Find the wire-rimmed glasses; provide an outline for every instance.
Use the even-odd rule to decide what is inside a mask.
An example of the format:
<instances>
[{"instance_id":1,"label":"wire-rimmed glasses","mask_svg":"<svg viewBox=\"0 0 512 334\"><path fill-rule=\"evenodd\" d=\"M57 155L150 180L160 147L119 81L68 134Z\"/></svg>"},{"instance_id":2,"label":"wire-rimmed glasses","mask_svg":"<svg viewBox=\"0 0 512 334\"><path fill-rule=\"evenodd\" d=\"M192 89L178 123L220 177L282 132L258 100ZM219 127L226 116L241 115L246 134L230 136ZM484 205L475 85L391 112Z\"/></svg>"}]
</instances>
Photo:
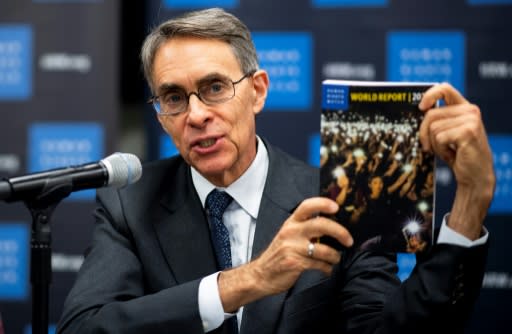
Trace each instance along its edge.
<instances>
[{"instance_id":1,"label":"wire-rimmed glasses","mask_svg":"<svg viewBox=\"0 0 512 334\"><path fill-rule=\"evenodd\" d=\"M152 96L148 101L159 115L163 116L180 114L187 110L189 101L191 95L196 95L205 105L213 105L223 103L231 99L235 96L235 86L246 78L254 74L256 71L250 71L242 76L239 80L233 82L230 78L222 76L215 76L201 81L196 91L188 93L181 87L171 87L162 94L158 96Z\"/></svg>"}]
</instances>

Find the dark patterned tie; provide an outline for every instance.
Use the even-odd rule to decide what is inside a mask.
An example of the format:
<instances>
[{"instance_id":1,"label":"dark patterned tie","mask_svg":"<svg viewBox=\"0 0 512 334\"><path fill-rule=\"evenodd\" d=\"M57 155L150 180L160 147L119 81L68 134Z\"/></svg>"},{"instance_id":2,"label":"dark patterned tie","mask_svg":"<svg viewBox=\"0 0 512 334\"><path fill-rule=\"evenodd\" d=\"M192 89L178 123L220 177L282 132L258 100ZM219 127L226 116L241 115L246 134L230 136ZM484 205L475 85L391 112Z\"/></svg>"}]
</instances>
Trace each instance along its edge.
<instances>
[{"instance_id":1,"label":"dark patterned tie","mask_svg":"<svg viewBox=\"0 0 512 334\"><path fill-rule=\"evenodd\" d=\"M208 195L206 201L206 208L210 223L210 229L212 240L216 255L217 260L221 270L230 268L232 267L231 250L229 238L229 232L223 222L223 213L232 201L233 199L229 194L213 189ZM238 333L237 317L235 316L225 320L229 333L234 334Z\"/></svg>"},{"instance_id":2,"label":"dark patterned tie","mask_svg":"<svg viewBox=\"0 0 512 334\"><path fill-rule=\"evenodd\" d=\"M230 195L225 192L221 192L215 189L209 193L206 200L206 206L207 212L210 222L210 228L212 240L220 270L231 268L232 267L231 252L229 237L229 233L226 227L223 223L223 214L233 199Z\"/></svg>"}]
</instances>

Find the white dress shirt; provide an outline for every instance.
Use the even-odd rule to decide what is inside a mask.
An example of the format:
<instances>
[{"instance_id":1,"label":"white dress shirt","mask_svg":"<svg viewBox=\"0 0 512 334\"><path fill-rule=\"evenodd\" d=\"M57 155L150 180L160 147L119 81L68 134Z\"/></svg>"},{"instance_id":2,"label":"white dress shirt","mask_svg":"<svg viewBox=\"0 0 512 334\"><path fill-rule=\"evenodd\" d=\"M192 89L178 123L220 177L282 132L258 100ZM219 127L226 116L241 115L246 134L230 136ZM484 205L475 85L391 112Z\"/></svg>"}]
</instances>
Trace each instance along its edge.
<instances>
[{"instance_id":1,"label":"white dress shirt","mask_svg":"<svg viewBox=\"0 0 512 334\"><path fill-rule=\"evenodd\" d=\"M234 199L223 214L223 221L229 232L233 267L239 266L248 262L251 256L257 217L260 205L269 165L268 153L262 140L258 137L258 147L256 157L245 173L237 180L226 188L217 188L227 192ZM224 312L219 293L217 282L219 271L202 279L199 286L198 297L199 312L202 320L204 331L209 332L221 326L224 320L235 315ZM477 246L486 243L488 236L488 231L484 228L482 237L473 241L456 232L447 226L446 222L448 213L443 219L437 243L444 243L467 247ZM193 183L204 209L207 195L216 187L207 180L193 168L191 168ZM243 307L236 313L239 329L241 323Z\"/></svg>"},{"instance_id":2,"label":"white dress shirt","mask_svg":"<svg viewBox=\"0 0 512 334\"><path fill-rule=\"evenodd\" d=\"M268 153L263 142L258 136L257 153L255 159L242 176L226 188L219 188L214 186L193 168L191 169L193 183L204 209L207 195L215 188L225 191L234 199L227 208L223 216L223 222L229 232L232 260L232 266L236 267L248 262L251 256L257 217L260 205L269 164ZM224 313L218 290L217 279L219 272L206 277L200 282L198 299L199 305L199 310L205 332L218 328L226 318L233 316L233 314ZM240 308L237 313L238 326L240 326L243 308Z\"/></svg>"}]
</instances>

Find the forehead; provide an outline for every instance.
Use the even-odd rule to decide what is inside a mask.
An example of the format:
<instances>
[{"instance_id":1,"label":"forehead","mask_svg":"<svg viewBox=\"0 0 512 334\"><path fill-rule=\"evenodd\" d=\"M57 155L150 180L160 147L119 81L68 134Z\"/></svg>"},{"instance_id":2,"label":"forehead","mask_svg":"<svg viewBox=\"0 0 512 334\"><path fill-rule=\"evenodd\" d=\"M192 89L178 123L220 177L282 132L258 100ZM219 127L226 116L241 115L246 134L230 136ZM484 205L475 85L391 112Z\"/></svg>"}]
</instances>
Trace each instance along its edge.
<instances>
[{"instance_id":1,"label":"forehead","mask_svg":"<svg viewBox=\"0 0 512 334\"><path fill-rule=\"evenodd\" d=\"M219 40L189 37L175 37L163 43L156 52L153 67L154 78L153 79L156 86L166 83L186 83L186 81L194 81L212 72L221 73L230 76L240 72L240 66L231 47L228 43Z\"/></svg>"}]
</instances>

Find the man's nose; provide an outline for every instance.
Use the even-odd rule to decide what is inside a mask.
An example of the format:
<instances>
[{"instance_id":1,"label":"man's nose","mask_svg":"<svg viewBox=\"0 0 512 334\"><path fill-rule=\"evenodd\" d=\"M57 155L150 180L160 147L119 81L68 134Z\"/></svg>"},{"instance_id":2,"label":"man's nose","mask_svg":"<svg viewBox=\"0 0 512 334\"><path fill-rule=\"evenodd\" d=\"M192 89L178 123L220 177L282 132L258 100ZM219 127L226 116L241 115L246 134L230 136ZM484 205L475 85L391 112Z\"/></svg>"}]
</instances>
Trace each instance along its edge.
<instances>
[{"instance_id":1,"label":"man's nose","mask_svg":"<svg viewBox=\"0 0 512 334\"><path fill-rule=\"evenodd\" d=\"M206 123L210 119L211 115L210 111L208 110L208 106L202 101L197 93L194 92L190 94L187 107L189 108L188 113L188 119L191 124L196 126L200 126Z\"/></svg>"}]
</instances>

